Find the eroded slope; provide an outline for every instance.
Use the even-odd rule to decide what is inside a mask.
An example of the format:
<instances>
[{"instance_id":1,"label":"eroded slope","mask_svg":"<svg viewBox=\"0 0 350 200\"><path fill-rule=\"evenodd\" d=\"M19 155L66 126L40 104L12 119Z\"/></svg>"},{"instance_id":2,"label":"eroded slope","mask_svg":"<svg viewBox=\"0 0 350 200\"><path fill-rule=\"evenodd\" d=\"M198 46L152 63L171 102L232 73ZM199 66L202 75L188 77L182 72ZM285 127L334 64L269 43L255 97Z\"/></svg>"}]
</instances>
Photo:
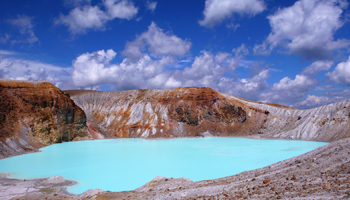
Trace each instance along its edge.
<instances>
[{"instance_id":1,"label":"eroded slope","mask_svg":"<svg viewBox=\"0 0 350 200\"><path fill-rule=\"evenodd\" d=\"M69 97L69 96L50 83L46 82L34 81L36 82L6 80L0 79L0 158L36 151L41 147L55 143L80 139L88 136L86 125L86 118L85 114Z\"/></svg>"},{"instance_id":2,"label":"eroded slope","mask_svg":"<svg viewBox=\"0 0 350 200\"><path fill-rule=\"evenodd\" d=\"M167 138L176 137L217 136L247 136L257 138L295 139L321 141L333 141L344 138L350 137L350 128L349 124L350 112L350 104L349 100L309 110L299 110L274 104L255 102L217 92L209 88L179 88L171 90L137 90L110 92L88 91L67 91L71 97L85 112L89 121L96 127L108 138L128 138L135 137L152 138L163 137Z\"/></svg>"},{"instance_id":3,"label":"eroded slope","mask_svg":"<svg viewBox=\"0 0 350 200\"><path fill-rule=\"evenodd\" d=\"M145 138L172 137L217 136L228 136L257 134L269 115L269 112L264 109L248 107L246 103L239 100L229 99L217 92L209 88L181 88L170 90L137 90L114 92L82 91L67 91L76 104L80 106L85 112L89 121L103 133L107 138L122 138L141 137Z\"/></svg>"},{"instance_id":4,"label":"eroded slope","mask_svg":"<svg viewBox=\"0 0 350 200\"><path fill-rule=\"evenodd\" d=\"M263 137L282 139L295 139L304 140L323 141L328 142L350 137L350 100L343 101L312 109L302 110L291 109L253 102L247 102L248 105L252 107L257 107L268 110L270 114L268 117L266 122L260 131ZM228 95L224 95L228 98L232 99L236 99L238 98Z\"/></svg>"}]
</instances>

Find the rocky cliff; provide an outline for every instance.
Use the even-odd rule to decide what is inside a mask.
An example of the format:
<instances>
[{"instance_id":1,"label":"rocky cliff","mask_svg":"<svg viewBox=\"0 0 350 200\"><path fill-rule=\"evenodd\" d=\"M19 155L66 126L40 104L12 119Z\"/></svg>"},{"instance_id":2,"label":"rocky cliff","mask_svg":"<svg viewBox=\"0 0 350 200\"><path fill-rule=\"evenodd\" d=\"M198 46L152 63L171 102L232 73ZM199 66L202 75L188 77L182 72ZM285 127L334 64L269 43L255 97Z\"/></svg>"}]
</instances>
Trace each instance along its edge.
<instances>
[{"instance_id":1,"label":"rocky cliff","mask_svg":"<svg viewBox=\"0 0 350 200\"><path fill-rule=\"evenodd\" d=\"M269 113L262 109L251 110L241 101L227 98L221 94L209 88L180 88L171 90L137 90L114 92L82 91L67 91L76 104L80 106L85 112L89 121L103 133L105 137L112 138L116 137L121 138L140 137L145 138L174 137L217 136L247 135L251 133L258 133L258 126L263 126L264 122L268 117Z\"/></svg>"},{"instance_id":2,"label":"rocky cliff","mask_svg":"<svg viewBox=\"0 0 350 200\"><path fill-rule=\"evenodd\" d=\"M301 139L301 140L332 141L344 138L350 137L349 125L350 111L350 104L349 100L309 110L299 110L273 104L254 102L218 92L208 88L192 88L179 88L171 90L135 90L110 92L88 91L67 91L75 102L79 106L85 111L88 120L107 138L129 138L134 137L151 138L166 137L164 138L181 137L212 136L246 136L258 138Z\"/></svg>"},{"instance_id":3,"label":"rocky cliff","mask_svg":"<svg viewBox=\"0 0 350 200\"><path fill-rule=\"evenodd\" d=\"M85 114L69 97L69 95L64 93L52 84L48 82L34 81L36 82L4 80L0 79L0 158L36 151L41 147L55 143L70 141L76 139L89 138L86 126L86 118Z\"/></svg>"}]
</instances>

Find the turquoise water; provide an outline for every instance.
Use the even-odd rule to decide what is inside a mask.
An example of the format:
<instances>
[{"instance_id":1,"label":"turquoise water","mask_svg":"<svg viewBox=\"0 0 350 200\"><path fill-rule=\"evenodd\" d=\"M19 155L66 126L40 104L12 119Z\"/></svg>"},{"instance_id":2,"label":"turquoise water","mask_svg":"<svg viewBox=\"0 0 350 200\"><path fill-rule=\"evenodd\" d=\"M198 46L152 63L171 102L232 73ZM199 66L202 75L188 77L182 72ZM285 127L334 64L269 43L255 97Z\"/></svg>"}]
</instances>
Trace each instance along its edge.
<instances>
[{"instance_id":1,"label":"turquoise water","mask_svg":"<svg viewBox=\"0 0 350 200\"><path fill-rule=\"evenodd\" d=\"M49 177L60 175L67 179L78 181L79 184L68 188L70 192L78 194L90 189L100 188L104 190L115 191L134 190L157 176L171 177L175 178L186 177L196 181L219 178L236 174L245 171L260 168L307 152L324 145L328 143L301 141L267 140L258 140L238 138L190 138L188 139L152 140L136 139L113 139L72 142L52 145L41 149L42 152L23 155L6 159L0 161L0 172L12 173L11 177L23 179Z\"/></svg>"}]
</instances>

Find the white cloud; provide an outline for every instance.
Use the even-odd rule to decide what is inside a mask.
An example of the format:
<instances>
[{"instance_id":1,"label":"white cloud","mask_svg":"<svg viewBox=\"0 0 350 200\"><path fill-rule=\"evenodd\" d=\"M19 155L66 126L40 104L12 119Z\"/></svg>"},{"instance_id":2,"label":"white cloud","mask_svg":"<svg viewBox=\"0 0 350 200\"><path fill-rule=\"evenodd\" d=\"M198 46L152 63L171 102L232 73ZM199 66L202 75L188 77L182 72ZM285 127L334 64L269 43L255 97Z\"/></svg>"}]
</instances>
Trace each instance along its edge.
<instances>
[{"instance_id":1,"label":"white cloud","mask_svg":"<svg viewBox=\"0 0 350 200\"><path fill-rule=\"evenodd\" d=\"M240 47L234 48L233 47L232 52L237 56L245 56L249 54L249 49L247 48L246 47L244 43L242 43Z\"/></svg>"},{"instance_id":2,"label":"white cloud","mask_svg":"<svg viewBox=\"0 0 350 200\"><path fill-rule=\"evenodd\" d=\"M302 75L296 75L295 79L290 79L289 77L285 77L278 82L274 84L272 88L266 93L262 93L260 96L260 100L263 101L282 104L287 105L292 104L299 101L305 96L307 92L316 87L318 83L317 80L315 80L305 75L301 74Z\"/></svg>"},{"instance_id":3,"label":"white cloud","mask_svg":"<svg viewBox=\"0 0 350 200\"><path fill-rule=\"evenodd\" d=\"M8 22L14 26L16 26L19 30L24 39L14 40L12 40L12 43L31 43L31 44L39 41L37 37L35 35L33 29L34 27L32 23L32 18L25 15L21 16L16 17L18 18L13 19L9 19ZM5 34L5 38L3 38L4 41L8 41L9 37L10 36Z\"/></svg>"},{"instance_id":4,"label":"white cloud","mask_svg":"<svg viewBox=\"0 0 350 200\"><path fill-rule=\"evenodd\" d=\"M116 54L112 49L106 51L102 50L91 53L86 53L77 57L73 64L74 71L72 77L76 86L82 88L95 88L107 84L113 85L114 89L121 90L129 89L152 88L160 88L164 89L169 88L178 87L182 85L182 80L177 80L174 76L174 70L170 70L169 65L173 66L179 64L176 57L183 56L188 53L192 43L182 39L170 33L165 33L152 22L147 31L136 37L134 41L127 43L123 52L126 56L121 63L111 64L111 61L115 58Z\"/></svg>"},{"instance_id":5,"label":"white cloud","mask_svg":"<svg viewBox=\"0 0 350 200\"><path fill-rule=\"evenodd\" d=\"M334 91L330 91L325 93L325 96L321 96L309 95L308 96L305 100L294 104L293 107L299 108L302 109L307 109L321 106L326 105L333 103L339 102L350 98L350 91L349 89L345 89L345 90L338 92Z\"/></svg>"},{"instance_id":6,"label":"white cloud","mask_svg":"<svg viewBox=\"0 0 350 200\"><path fill-rule=\"evenodd\" d=\"M104 12L97 6L89 6L88 5L81 7L77 7L70 11L69 15L66 16L62 15L54 22L57 24L62 24L68 26L71 33L76 34L81 33L85 33L87 29L93 29L95 30L104 28L104 25L109 19L105 12Z\"/></svg>"},{"instance_id":7,"label":"white cloud","mask_svg":"<svg viewBox=\"0 0 350 200\"><path fill-rule=\"evenodd\" d=\"M333 63L332 61L318 61L314 62L310 65L305 68L302 73L308 75L313 76L317 75L320 71L327 70L328 70L332 67Z\"/></svg>"},{"instance_id":8,"label":"white cloud","mask_svg":"<svg viewBox=\"0 0 350 200\"><path fill-rule=\"evenodd\" d=\"M241 56L236 57L232 57L232 55L224 52L220 52L215 55L211 53L206 51L202 51L202 55L197 56L191 66L186 68L182 71L178 71L174 72L174 76L175 80L180 81L182 86L205 86L210 87L218 91L250 99L257 100L260 93L268 88L266 80L269 77L268 70L262 70L251 78L245 78L241 79L236 77L234 73L236 68L238 67L239 63L242 58Z\"/></svg>"},{"instance_id":9,"label":"white cloud","mask_svg":"<svg viewBox=\"0 0 350 200\"><path fill-rule=\"evenodd\" d=\"M330 98L325 96L322 96L308 95L307 99L303 101L299 102L295 104L293 104L293 108L294 107L301 109L306 109L313 108L329 104L340 101L334 98Z\"/></svg>"},{"instance_id":10,"label":"white cloud","mask_svg":"<svg viewBox=\"0 0 350 200\"><path fill-rule=\"evenodd\" d=\"M334 85L326 85L324 86L318 86L314 89L317 90L334 90L335 89Z\"/></svg>"},{"instance_id":11,"label":"white cloud","mask_svg":"<svg viewBox=\"0 0 350 200\"><path fill-rule=\"evenodd\" d=\"M269 76L268 70L264 70L259 73L251 78L237 79L239 78L232 78L222 77L219 82L218 85L219 90L225 93L231 94L239 97L246 98L252 100L258 100L260 94L269 87L268 83L266 81Z\"/></svg>"},{"instance_id":12,"label":"white cloud","mask_svg":"<svg viewBox=\"0 0 350 200\"><path fill-rule=\"evenodd\" d=\"M138 12L138 8L134 6L132 2L125 0L104 0L104 4L108 11L110 19L118 18L122 19L126 19L129 20L135 17Z\"/></svg>"},{"instance_id":13,"label":"white cloud","mask_svg":"<svg viewBox=\"0 0 350 200\"><path fill-rule=\"evenodd\" d=\"M328 72L326 75L330 80L336 83L341 85L345 85L350 86L350 55L349 58L346 62L342 62L337 65L333 72Z\"/></svg>"},{"instance_id":14,"label":"white cloud","mask_svg":"<svg viewBox=\"0 0 350 200\"><path fill-rule=\"evenodd\" d=\"M97 30L103 30L107 22L116 18L125 19L129 20L135 17L139 9L133 5L133 3L126 0L104 0L103 3L107 11L102 10L99 6L92 6L89 4L79 5L72 10L70 12L68 15L60 15L58 19L55 20L55 24L60 25L64 25L68 26L69 30L72 34L77 34L86 33L86 31L90 29Z\"/></svg>"},{"instance_id":15,"label":"white cloud","mask_svg":"<svg viewBox=\"0 0 350 200\"><path fill-rule=\"evenodd\" d=\"M339 98L343 98L345 99L350 98L350 90L348 89L346 89L340 92L338 92L332 91L326 92L326 95L332 97L339 99Z\"/></svg>"},{"instance_id":16,"label":"white cloud","mask_svg":"<svg viewBox=\"0 0 350 200\"><path fill-rule=\"evenodd\" d=\"M278 82L274 84L272 88L268 92L260 94L260 101L264 101L269 102L276 103L288 106L300 108L309 108L318 106L323 105L330 102L336 102L330 98L320 97L309 95L307 99L303 101L304 96L311 90L315 89L320 90L332 89L330 85L322 87L318 87L319 81L315 79L316 75L321 71L325 70L329 70L334 63L331 61L315 61L310 65L305 68L302 73L295 76L295 80L288 77L285 77Z\"/></svg>"},{"instance_id":17,"label":"white cloud","mask_svg":"<svg viewBox=\"0 0 350 200\"><path fill-rule=\"evenodd\" d=\"M72 89L73 85L70 76L72 68L64 68L57 66L45 63L23 59L20 59L8 57L3 57L5 58L0 58L0 78L6 79L21 80L45 80L49 81L61 89ZM15 55L9 52L4 56L11 55Z\"/></svg>"},{"instance_id":18,"label":"white cloud","mask_svg":"<svg viewBox=\"0 0 350 200\"><path fill-rule=\"evenodd\" d=\"M160 29L153 21L149 27L148 26L148 31L143 33L139 36L133 41L127 43L123 52L124 55L135 58L143 56L143 51L147 50L153 54L151 55L158 56L170 55L173 56L183 56L190 51L191 44L192 43L186 40L183 40L175 35L168 33L164 33L162 29Z\"/></svg>"},{"instance_id":19,"label":"white cloud","mask_svg":"<svg viewBox=\"0 0 350 200\"><path fill-rule=\"evenodd\" d=\"M0 55L16 55L17 53L12 51L2 50L0 50Z\"/></svg>"},{"instance_id":20,"label":"white cloud","mask_svg":"<svg viewBox=\"0 0 350 200\"><path fill-rule=\"evenodd\" d=\"M278 46L284 47L291 53L299 55L307 59L328 59L332 57L332 51L338 49L346 47L350 45L350 41L345 39L339 39L335 41L333 36L336 31L343 26L342 13L347 6L347 2L342 0L300 0L290 7L280 9L274 14L268 17L270 24L272 30L267 39L263 43L254 47L255 54L269 54L272 50Z\"/></svg>"},{"instance_id":21,"label":"white cloud","mask_svg":"<svg viewBox=\"0 0 350 200\"><path fill-rule=\"evenodd\" d=\"M231 55L227 53L220 52L215 55L211 53L206 51L202 51L202 55L195 57L195 59L191 66L184 69L181 73L181 77L183 77L184 81L187 82L186 86L195 85L199 85L210 86L204 81L209 79L214 83L220 80L220 79L225 72L233 72L237 66L234 66L232 61Z\"/></svg>"},{"instance_id":22,"label":"white cloud","mask_svg":"<svg viewBox=\"0 0 350 200\"><path fill-rule=\"evenodd\" d=\"M72 74L75 86L82 88L97 88L103 85L113 85L113 89L119 90L147 88L164 89L192 86L207 86L219 91L236 95L256 100L260 92L268 88L266 80L268 77L268 70L264 70L251 78L240 79L234 76L234 71L240 58L232 57L232 54L221 52L215 54L205 51L200 55L195 58L191 66L182 70L169 70L169 65L177 65L177 60L172 56L165 55L157 58L152 57L145 53L140 58L134 58L126 57L121 63L111 64L116 54L113 50L106 51L102 50L91 53L86 53L77 57L73 64L74 71Z\"/></svg>"},{"instance_id":23,"label":"white cloud","mask_svg":"<svg viewBox=\"0 0 350 200\"><path fill-rule=\"evenodd\" d=\"M172 58L166 56L159 60L153 60L150 56L146 55L134 62L126 57L120 64L110 64L110 62L117 54L111 49L106 51L102 50L96 52L80 55L73 63L74 70L72 77L76 86L84 88L89 87L101 86L105 84L114 84L116 89L123 90L128 89L151 88L159 88L164 86L163 83L167 81L168 77L161 76L165 65L175 62Z\"/></svg>"},{"instance_id":24,"label":"white cloud","mask_svg":"<svg viewBox=\"0 0 350 200\"><path fill-rule=\"evenodd\" d=\"M226 53L218 53L221 55L217 55L217 59L215 59L215 56L209 52L203 51L203 55L197 56L191 66L186 68L182 71L182 75L185 75L190 81L201 79L207 75L215 75L215 73L219 73L222 74L222 72L221 71L225 68L222 68L220 64L230 55Z\"/></svg>"},{"instance_id":25,"label":"white cloud","mask_svg":"<svg viewBox=\"0 0 350 200\"><path fill-rule=\"evenodd\" d=\"M263 0L243 0L245 1L239 0L206 0L205 5L205 10L203 11L204 19L199 21L200 26L212 27L216 25L221 23L224 19L229 18L235 13L242 15L254 16L260 13L266 9L265 4Z\"/></svg>"},{"instance_id":26,"label":"white cloud","mask_svg":"<svg viewBox=\"0 0 350 200\"><path fill-rule=\"evenodd\" d=\"M157 2L154 2L148 1L146 3L146 8L151 11L154 12L155 8L156 10Z\"/></svg>"}]
</instances>

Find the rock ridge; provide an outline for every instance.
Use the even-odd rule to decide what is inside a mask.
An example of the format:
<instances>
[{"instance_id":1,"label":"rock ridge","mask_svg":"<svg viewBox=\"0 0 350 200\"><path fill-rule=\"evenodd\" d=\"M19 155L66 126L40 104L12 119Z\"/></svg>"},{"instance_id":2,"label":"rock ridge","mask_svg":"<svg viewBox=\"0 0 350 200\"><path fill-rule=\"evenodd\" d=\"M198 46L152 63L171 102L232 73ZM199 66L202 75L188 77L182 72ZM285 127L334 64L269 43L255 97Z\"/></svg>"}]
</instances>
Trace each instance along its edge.
<instances>
[{"instance_id":1,"label":"rock ridge","mask_svg":"<svg viewBox=\"0 0 350 200\"><path fill-rule=\"evenodd\" d=\"M147 138L199 137L208 132L211 136L230 136L277 139L287 139L308 140L328 142L350 137L350 99L340 102L308 110L300 110L275 104L255 102L219 92L207 87L203 88L190 87L188 88L178 88L170 90L159 90L149 89L109 92L76 90L67 92L75 102L79 106L85 111L88 120L107 138L132 138L136 137Z\"/></svg>"}]
</instances>

